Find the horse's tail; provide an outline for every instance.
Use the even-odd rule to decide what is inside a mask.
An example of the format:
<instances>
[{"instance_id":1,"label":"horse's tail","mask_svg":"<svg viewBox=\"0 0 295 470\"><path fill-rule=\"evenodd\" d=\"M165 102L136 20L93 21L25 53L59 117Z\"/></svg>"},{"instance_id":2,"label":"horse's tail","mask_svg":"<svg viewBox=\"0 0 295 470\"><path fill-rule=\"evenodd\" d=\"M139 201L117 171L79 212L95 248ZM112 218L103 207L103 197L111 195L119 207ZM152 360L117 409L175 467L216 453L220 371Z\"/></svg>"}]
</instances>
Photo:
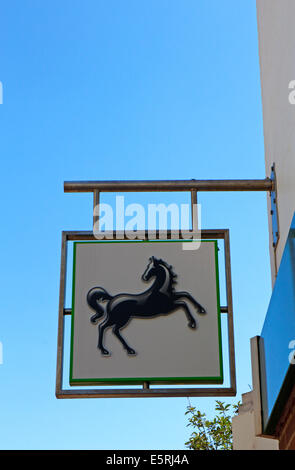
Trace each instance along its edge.
<instances>
[{"instance_id":1,"label":"horse's tail","mask_svg":"<svg viewBox=\"0 0 295 470\"><path fill-rule=\"evenodd\" d=\"M98 319L104 315L105 311L101 305L100 306L99 302L112 299L112 295L111 297L106 290L101 287L93 287L87 294L87 302L90 308L91 308L97 313L91 317L91 322L95 323Z\"/></svg>"}]
</instances>

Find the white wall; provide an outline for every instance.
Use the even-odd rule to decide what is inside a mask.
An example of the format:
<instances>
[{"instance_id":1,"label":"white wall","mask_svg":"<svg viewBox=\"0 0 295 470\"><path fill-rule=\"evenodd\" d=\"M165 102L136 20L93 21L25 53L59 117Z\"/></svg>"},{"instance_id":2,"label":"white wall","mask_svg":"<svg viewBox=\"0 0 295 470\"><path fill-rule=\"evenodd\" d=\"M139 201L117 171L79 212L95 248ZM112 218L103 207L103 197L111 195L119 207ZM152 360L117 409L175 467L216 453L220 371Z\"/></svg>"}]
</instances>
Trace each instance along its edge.
<instances>
[{"instance_id":1,"label":"white wall","mask_svg":"<svg viewBox=\"0 0 295 470\"><path fill-rule=\"evenodd\" d=\"M254 412L249 410L248 412L239 414L238 416L233 417L232 421L233 439L233 450L279 450L279 444L278 440L268 436L255 436L255 427L254 423L255 419Z\"/></svg>"},{"instance_id":2,"label":"white wall","mask_svg":"<svg viewBox=\"0 0 295 470\"><path fill-rule=\"evenodd\" d=\"M295 208L295 104L291 104L289 100L292 91L289 87L290 82L295 80L295 0L257 0L257 14L262 96L265 150L266 176L270 176L271 166L275 162L277 181L280 237L276 252L276 262L278 268L281 259L290 225ZM272 240L271 219L269 215L270 243L270 249L273 283L275 276L275 261Z\"/></svg>"}]
</instances>

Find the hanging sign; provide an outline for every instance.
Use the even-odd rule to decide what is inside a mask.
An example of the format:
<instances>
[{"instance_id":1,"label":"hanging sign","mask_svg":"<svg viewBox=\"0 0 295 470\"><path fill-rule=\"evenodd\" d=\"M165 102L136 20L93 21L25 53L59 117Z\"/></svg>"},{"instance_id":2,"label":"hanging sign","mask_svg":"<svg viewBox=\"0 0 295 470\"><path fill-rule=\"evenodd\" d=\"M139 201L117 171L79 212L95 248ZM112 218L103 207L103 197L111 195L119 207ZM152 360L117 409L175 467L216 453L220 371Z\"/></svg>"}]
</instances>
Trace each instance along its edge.
<instances>
[{"instance_id":1,"label":"hanging sign","mask_svg":"<svg viewBox=\"0 0 295 470\"><path fill-rule=\"evenodd\" d=\"M110 385L139 384L145 381L157 384L186 384L191 383L214 384L223 382L217 245L217 240L203 240L197 250L183 250L184 240L146 241L104 241L74 242L73 271L73 291L71 325L70 385Z\"/></svg>"}]
</instances>

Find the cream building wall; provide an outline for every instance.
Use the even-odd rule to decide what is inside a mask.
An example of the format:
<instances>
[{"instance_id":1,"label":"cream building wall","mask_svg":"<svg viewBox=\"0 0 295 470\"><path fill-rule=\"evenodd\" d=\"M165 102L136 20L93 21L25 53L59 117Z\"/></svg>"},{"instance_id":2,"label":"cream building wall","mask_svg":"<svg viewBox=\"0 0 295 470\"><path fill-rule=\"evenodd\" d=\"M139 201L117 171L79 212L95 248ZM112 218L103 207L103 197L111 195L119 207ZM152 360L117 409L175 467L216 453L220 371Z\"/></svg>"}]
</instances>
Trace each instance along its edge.
<instances>
[{"instance_id":1,"label":"cream building wall","mask_svg":"<svg viewBox=\"0 0 295 470\"><path fill-rule=\"evenodd\" d=\"M279 266L295 207L295 27L294 23L295 13L295 0L257 0L257 16L262 97L266 176L270 176L272 163L275 163L277 186L277 198L279 222L279 230L280 238L275 252L272 245L272 233L271 218L269 214L270 252L273 284L275 279L276 270Z\"/></svg>"}]
</instances>

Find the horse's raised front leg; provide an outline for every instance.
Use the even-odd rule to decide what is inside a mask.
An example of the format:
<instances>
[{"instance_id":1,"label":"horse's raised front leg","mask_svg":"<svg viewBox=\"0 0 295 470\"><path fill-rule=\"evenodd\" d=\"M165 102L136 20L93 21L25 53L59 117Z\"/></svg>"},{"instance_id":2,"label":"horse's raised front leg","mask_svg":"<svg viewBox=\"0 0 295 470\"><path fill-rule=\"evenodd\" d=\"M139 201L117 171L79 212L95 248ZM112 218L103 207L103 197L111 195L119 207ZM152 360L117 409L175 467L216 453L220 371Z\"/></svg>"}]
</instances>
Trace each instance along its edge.
<instances>
[{"instance_id":1,"label":"horse's raised front leg","mask_svg":"<svg viewBox=\"0 0 295 470\"><path fill-rule=\"evenodd\" d=\"M104 348L103 343L103 338L105 329L109 326L110 326L108 323L108 319L106 319L106 321L99 325L99 334L98 343L98 347L103 355L108 355L110 354L108 350Z\"/></svg>"},{"instance_id":2,"label":"horse's raised front leg","mask_svg":"<svg viewBox=\"0 0 295 470\"><path fill-rule=\"evenodd\" d=\"M180 300L175 302L175 306L177 306L184 309L186 316L189 321L188 326L193 329L197 328L197 324L196 321L192 315L187 305L184 301L183 301Z\"/></svg>"},{"instance_id":3,"label":"horse's raised front leg","mask_svg":"<svg viewBox=\"0 0 295 470\"><path fill-rule=\"evenodd\" d=\"M174 293L174 297L177 299L186 298L192 302L197 309L199 313L206 313L206 311L194 298L191 294L185 291L181 291L183 292L178 292Z\"/></svg>"},{"instance_id":4,"label":"horse's raised front leg","mask_svg":"<svg viewBox=\"0 0 295 470\"><path fill-rule=\"evenodd\" d=\"M122 344L123 346L126 350L129 355L136 355L136 352L130 347L122 336L120 332L120 327L116 325L117 326L114 326L113 330L112 330L114 334L115 334Z\"/></svg>"},{"instance_id":5,"label":"horse's raised front leg","mask_svg":"<svg viewBox=\"0 0 295 470\"><path fill-rule=\"evenodd\" d=\"M97 313L92 316L91 317L90 319L91 323L95 323L94 324L96 323L98 319L102 317L104 313L104 311L102 312Z\"/></svg>"}]
</instances>

